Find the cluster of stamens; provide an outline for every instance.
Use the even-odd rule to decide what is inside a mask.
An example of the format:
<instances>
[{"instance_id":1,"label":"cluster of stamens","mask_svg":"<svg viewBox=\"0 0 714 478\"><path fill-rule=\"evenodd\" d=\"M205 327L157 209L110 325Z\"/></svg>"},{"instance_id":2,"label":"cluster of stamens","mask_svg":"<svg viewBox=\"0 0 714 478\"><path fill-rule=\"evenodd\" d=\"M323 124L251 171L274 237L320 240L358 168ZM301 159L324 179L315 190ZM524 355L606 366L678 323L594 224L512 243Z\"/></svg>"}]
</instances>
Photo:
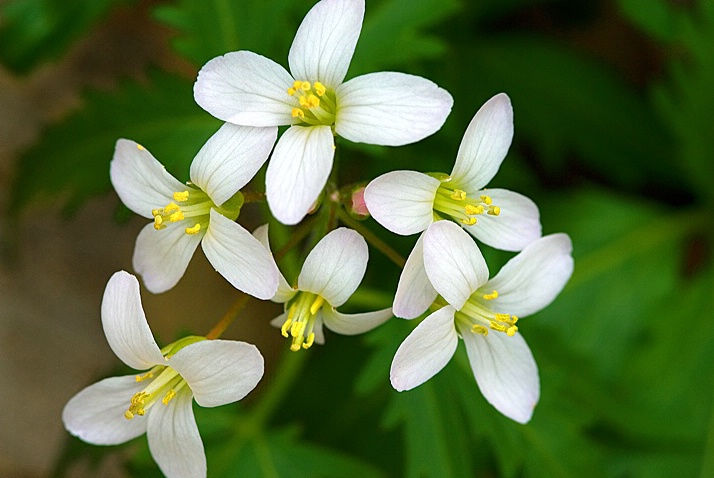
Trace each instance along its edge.
<instances>
[{"instance_id":1,"label":"cluster of stamens","mask_svg":"<svg viewBox=\"0 0 714 478\"><path fill-rule=\"evenodd\" d=\"M494 290L488 294L482 294L479 298L474 297L470 298L457 314L457 318L467 321L471 326L471 332L480 334L484 336L488 335L489 330L494 330L498 332L502 332L513 337L518 330L517 324L518 316L502 313L495 313L481 303L481 299L488 301L498 298L498 292Z\"/></svg>"},{"instance_id":2,"label":"cluster of stamens","mask_svg":"<svg viewBox=\"0 0 714 478\"><path fill-rule=\"evenodd\" d=\"M501 210L499 206L493 204L492 198L487 195L480 195L478 199L468 197L467 193L460 189L450 189L442 185L437 190L434 201L434 210L439 213L449 216L462 223L469 226L473 225L477 223L477 216L484 214L492 216L496 216L500 215Z\"/></svg>"},{"instance_id":3,"label":"cluster of stamens","mask_svg":"<svg viewBox=\"0 0 714 478\"><path fill-rule=\"evenodd\" d=\"M326 87L322 83L318 82L311 83L307 81L296 80L291 87L286 90L289 96L297 98L299 106L293 107L291 111L292 118L297 118L308 124L315 125L321 124L330 125L334 123L336 106L333 94L329 94Z\"/></svg>"},{"instance_id":4,"label":"cluster of stamens","mask_svg":"<svg viewBox=\"0 0 714 478\"><path fill-rule=\"evenodd\" d=\"M211 207L215 206L206 194L199 190L173 192L173 198L175 202L171 202L165 207L151 210L154 218L154 229L159 230L166 228L166 223L172 223L181 221L190 218L196 218L198 219L193 226L185 227L185 233L190 235L197 234L202 227L200 217L209 214ZM180 206L176 203L186 203Z\"/></svg>"},{"instance_id":5,"label":"cluster of stamens","mask_svg":"<svg viewBox=\"0 0 714 478\"><path fill-rule=\"evenodd\" d=\"M136 376L136 381L140 382L153 379L149 385L143 390L133 395L131 399L129 408L125 411L124 415L127 420L131 420L136 416L143 416L149 408L155 404L160 399L165 406L175 397L177 392L187 384L178 373L170 367L157 365L148 372L144 374Z\"/></svg>"},{"instance_id":6,"label":"cluster of stamens","mask_svg":"<svg viewBox=\"0 0 714 478\"><path fill-rule=\"evenodd\" d=\"M288 316L281 328L281 332L284 337L292 336L291 351L298 351L302 348L307 349L314 343L315 337L314 329L316 317L318 312L324 304L324 298L319 295L307 292L300 292L293 300L288 310Z\"/></svg>"}]
</instances>

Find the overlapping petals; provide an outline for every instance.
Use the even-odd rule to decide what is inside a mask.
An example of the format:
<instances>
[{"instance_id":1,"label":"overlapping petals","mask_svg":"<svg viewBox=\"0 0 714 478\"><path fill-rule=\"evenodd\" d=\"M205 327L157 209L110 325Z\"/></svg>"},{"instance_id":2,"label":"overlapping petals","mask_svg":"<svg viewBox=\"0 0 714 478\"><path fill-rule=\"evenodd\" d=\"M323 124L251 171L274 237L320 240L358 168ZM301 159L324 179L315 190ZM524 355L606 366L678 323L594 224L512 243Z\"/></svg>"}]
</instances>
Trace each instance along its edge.
<instances>
[{"instance_id":1,"label":"overlapping petals","mask_svg":"<svg viewBox=\"0 0 714 478\"><path fill-rule=\"evenodd\" d=\"M110 168L111 181L123 202L137 214L155 219L142 230L137 239L133 259L134 268L143 278L148 289L155 293L163 292L173 287L183 275L198 244L202 242L204 251L212 265L236 288L262 299L272 298L277 288L278 272L273 260L253 237L234 221L239 214L243 199L238 190L246 185L268 157L277 134L275 130L226 124L215 133L198 153L191 166L191 183L184 185L169 175L161 164L143 147L132 141L122 139L118 141Z\"/></svg>"},{"instance_id":2,"label":"overlapping petals","mask_svg":"<svg viewBox=\"0 0 714 478\"><path fill-rule=\"evenodd\" d=\"M150 371L143 375L108 378L88 387L70 399L63 411L62 418L67 430L87 442L102 445L121 444L146 432L152 455L164 474L169 477L206 477L206 459L192 410L193 395L202 406L217 406L241 399L255 387L263 374L263 358L254 346L240 342L191 338L183 343L179 341L167 347L166 356L158 349L142 311L138 282L134 276L122 271L114 274L107 285L102 305L102 322L111 348L125 363L138 369Z\"/></svg>"}]
</instances>

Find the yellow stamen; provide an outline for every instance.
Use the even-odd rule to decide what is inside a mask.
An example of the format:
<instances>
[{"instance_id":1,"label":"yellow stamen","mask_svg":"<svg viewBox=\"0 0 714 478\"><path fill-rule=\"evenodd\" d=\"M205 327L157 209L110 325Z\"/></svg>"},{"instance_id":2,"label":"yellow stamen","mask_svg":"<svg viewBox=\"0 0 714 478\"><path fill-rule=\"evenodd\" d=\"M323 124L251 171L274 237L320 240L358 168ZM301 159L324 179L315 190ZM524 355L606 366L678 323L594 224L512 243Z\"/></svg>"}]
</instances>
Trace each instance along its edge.
<instances>
[{"instance_id":1,"label":"yellow stamen","mask_svg":"<svg viewBox=\"0 0 714 478\"><path fill-rule=\"evenodd\" d=\"M311 84L307 81L303 81L302 83L301 81L300 88L304 91L309 91L311 88Z\"/></svg>"},{"instance_id":2,"label":"yellow stamen","mask_svg":"<svg viewBox=\"0 0 714 478\"><path fill-rule=\"evenodd\" d=\"M489 196L485 195L481 195L480 197L481 201L487 205L491 205L492 204L492 200Z\"/></svg>"},{"instance_id":3,"label":"yellow stamen","mask_svg":"<svg viewBox=\"0 0 714 478\"><path fill-rule=\"evenodd\" d=\"M318 107L320 103L320 99L316 96L311 94L307 98L307 104L309 108L314 108Z\"/></svg>"},{"instance_id":4,"label":"yellow stamen","mask_svg":"<svg viewBox=\"0 0 714 478\"><path fill-rule=\"evenodd\" d=\"M483 295L483 298L487 300L492 300L498 297L498 293L496 290L492 290L494 291L490 294L487 294Z\"/></svg>"},{"instance_id":5,"label":"yellow stamen","mask_svg":"<svg viewBox=\"0 0 714 478\"><path fill-rule=\"evenodd\" d=\"M174 389L170 389L163 398L162 401L163 404L166 405L176 396L176 393Z\"/></svg>"},{"instance_id":6,"label":"yellow stamen","mask_svg":"<svg viewBox=\"0 0 714 478\"><path fill-rule=\"evenodd\" d=\"M499 216L500 214L500 207L491 205L489 207L488 214L494 216Z\"/></svg>"},{"instance_id":7,"label":"yellow stamen","mask_svg":"<svg viewBox=\"0 0 714 478\"><path fill-rule=\"evenodd\" d=\"M319 82L314 82L313 86L317 95L319 96L323 96L326 92L326 88L323 84Z\"/></svg>"},{"instance_id":8,"label":"yellow stamen","mask_svg":"<svg viewBox=\"0 0 714 478\"><path fill-rule=\"evenodd\" d=\"M297 90L293 87L289 87L287 91L290 96L293 96L296 92Z\"/></svg>"},{"instance_id":9,"label":"yellow stamen","mask_svg":"<svg viewBox=\"0 0 714 478\"><path fill-rule=\"evenodd\" d=\"M168 214L169 213L176 211L180 211L180 207L176 204L172 202L173 203L169 203L164 209L164 213Z\"/></svg>"},{"instance_id":10,"label":"yellow stamen","mask_svg":"<svg viewBox=\"0 0 714 478\"><path fill-rule=\"evenodd\" d=\"M165 228L167 226L162 225L163 220L162 217L163 216L157 215L154 218L154 227L157 231L158 230Z\"/></svg>"},{"instance_id":11,"label":"yellow stamen","mask_svg":"<svg viewBox=\"0 0 714 478\"><path fill-rule=\"evenodd\" d=\"M466 225L473 225L477 223L477 219L474 217L467 217L469 218L462 219L461 222Z\"/></svg>"},{"instance_id":12,"label":"yellow stamen","mask_svg":"<svg viewBox=\"0 0 714 478\"><path fill-rule=\"evenodd\" d=\"M324 298L322 296L318 295L315 299L310 308L310 312L312 315L316 315L319 310L322 306L324 302Z\"/></svg>"},{"instance_id":13,"label":"yellow stamen","mask_svg":"<svg viewBox=\"0 0 714 478\"><path fill-rule=\"evenodd\" d=\"M146 150L145 149L142 145L138 144L137 145L138 150L142 151Z\"/></svg>"},{"instance_id":14,"label":"yellow stamen","mask_svg":"<svg viewBox=\"0 0 714 478\"><path fill-rule=\"evenodd\" d=\"M176 201L180 202L185 201L188 199L189 195L189 191L187 189L186 191L180 192L174 192L173 195L173 199Z\"/></svg>"},{"instance_id":15,"label":"yellow stamen","mask_svg":"<svg viewBox=\"0 0 714 478\"><path fill-rule=\"evenodd\" d=\"M296 89L296 90L301 88L303 82L299 80L295 80L293 84L293 88Z\"/></svg>"},{"instance_id":16,"label":"yellow stamen","mask_svg":"<svg viewBox=\"0 0 714 478\"><path fill-rule=\"evenodd\" d=\"M291 114L293 118L297 118L304 119L305 115L303 111L299 108L293 108L291 112Z\"/></svg>"},{"instance_id":17,"label":"yellow stamen","mask_svg":"<svg viewBox=\"0 0 714 478\"><path fill-rule=\"evenodd\" d=\"M308 99L304 96L300 96L298 100L301 107L309 107L308 103Z\"/></svg>"},{"instance_id":18,"label":"yellow stamen","mask_svg":"<svg viewBox=\"0 0 714 478\"><path fill-rule=\"evenodd\" d=\"M301 345L297 343L292 343L290 347L290 350L296 352L294 351L299 351L301 347Z\"/></svg>"},{"instance_id":19,"label":"yellow stamen","mask_svg":"<svg viewBox=\"0 0 714 478\"><path fill-rule=\"evenodd\" d=\"M507 329L506 334L510 337L514 336L518 329L518 327L514 325Z\"/></svg>"},{"instance_id":20,"label":"yellow stamen","mask_svg":"<svg viewBox=\"0 0 714 478\"><path fill-rule=\"evenodd\" d=\"M292 324L292 319L288 318L283 324L281 328L281 333L283 337L287 338L289 334L288 333L288 329L290 329Z\"/></svg>"},{"instance_id":21,"label":"yellow stamen","mask_svg":"<svg viewBox=\"0 0 714 478\"><path fill-rule=\"evenodd\" d=\"M128 420L130 420L134 418L134 414L128 410L126 412L125 410L124 417Z\"/></svg>"},{"instance_id":22,"label":"yellow stamen","mask_svg":"<svg viewBox=\"0 0 714 478\"><path fill-rule=\"evenodd\" d=\"M457 189L455 189L451 195L450 197L453 199L458 200L462 200L466 199L467 195L465 191Z\"/></svg>"},{"instance_id":23,"label":"yellow stamen","mask_svg":"<svg viewBox=\"0 0 714 478\"><path fill-rule=\"evenodd\" d=\"M140 382L145 380L148 379L153 378L153 374L152 372L148 372L146 373L141 375L137 375L135 378L136 382Z\"/></svg>"},{"instance_id":24,"label":"yellow stamen","mask_svg":"<svg viewBox=\"0 0 714 478\"><path fill-rule=\"evenodd\" d=\"M311 332L308 336L307 341L301 345L305 349L306 349L310 348L314 342L315 336L314 332Z\"/></svg>"},{"instance_id":25,"label":"yellow stamen","mask_svg":"<svg viewBox=\"0 0 714 478\"><path fill-rule=\"evenodd\" d=\"M184 219L184 215L181 211L177 211L177 212L172 213L169 217L170 222L176 222L180 221Z\"/></svg>"},{"instance_id":26,"label":"yellow stamen","mask_svg":"<svg viewBox=\"0 0 714 478\"><path fill-rule=\"evenodd\" d=\"M192 227L188 227L185 229L185 233L189 235L193 235L198 233L201 228L201 226L199 222Z\"/></svg>"},{"instance_id":27,"label":"yellow stamen","mask_svg":"<svg viewBox=\"0 0 714 478\"><path fill-rule=\"evenodd\" d=\"M467 205L464 207L466 215L478 215L483 213L485 208L481 205L475 206L471 205Z\"/></svg>"},{"instance_id":28,"label":"yellow stamen","mask_svg":"<svg viewBox=\"0 0 714 478\"><path fill-rule=\"evenodd\" d=\"M477 333L487 337L488 334L488 329L482 325L476 324L472 326L471 331L473 333Z\"/></svg>"}]
</instances>

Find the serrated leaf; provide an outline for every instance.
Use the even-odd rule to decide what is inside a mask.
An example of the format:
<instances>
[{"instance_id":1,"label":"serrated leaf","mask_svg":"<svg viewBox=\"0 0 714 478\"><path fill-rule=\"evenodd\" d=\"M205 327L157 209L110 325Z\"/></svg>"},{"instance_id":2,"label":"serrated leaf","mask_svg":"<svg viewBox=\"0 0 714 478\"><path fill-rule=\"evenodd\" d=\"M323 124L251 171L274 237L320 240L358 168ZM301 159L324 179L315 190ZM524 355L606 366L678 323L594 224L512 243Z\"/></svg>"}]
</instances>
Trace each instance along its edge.
<instances>
[{"instance_id":1,"label":"serrated leaf","mask_svg":"<svg viewBox=\"0 0 714 478\"><path fill-rule=\"evenodd\" d=\"M116 92L90 92L85 97L85 105L60 123L49 128L40 141L24 154L19 161L17 177L11 196L13 209L16 213L31 200L38 197L50 198L54 201L62 200L71 207L77 206L89 197L110 190L109 163L112 158L115 142L120 138L129 138L146 146L156 158L181 180L187 179L190 162L206 140L221 124L193 103L191 82L173 75L154 73L147 84L126 83Z\"/></svg>"},{"instance_id":2,"label":"serrated leaf","mask_svg":"<svg viewBox=\"0 0 714 478\"><path fill-rule=\"evenodd\" d=\"M14 71L24 73L36 66L40 61L57 58L92 25L104 17L109 10L117 5L130 3L132 0L37 0L20 0L0 5L0 62Z\"/></svg>"}]
</instances>

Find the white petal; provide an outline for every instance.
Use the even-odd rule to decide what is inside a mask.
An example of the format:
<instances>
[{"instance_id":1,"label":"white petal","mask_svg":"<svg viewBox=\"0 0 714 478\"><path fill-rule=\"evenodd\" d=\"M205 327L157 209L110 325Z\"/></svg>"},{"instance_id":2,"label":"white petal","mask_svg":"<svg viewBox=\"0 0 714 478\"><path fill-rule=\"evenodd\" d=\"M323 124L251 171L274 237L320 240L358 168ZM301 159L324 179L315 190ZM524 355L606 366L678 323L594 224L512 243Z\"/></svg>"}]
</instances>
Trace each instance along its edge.
<instances>
[{"instance_id":1,"label":"white petal","mask_svg":"<svg viewBox=\"0 0 714 478\"><path fill-rule=\"evenodd\" d=\"M287 92L294 80L284 68L272 60L249 51L236 51L214 58L204 65L200 71L194 87L194 96L197 103L205 110L217 118L234 124L263 127L292 124L294 120L291 115L294 101Z\"/></svg>"},{"instance_id":2,"label":"white petal","mask_svg":"<svg viewBox=\"0 0 714 478\"><path fill-rule=\"evenodd\" d=\"M485 289L494 289L498 291L498 297L489 302L493 309L501 312L523 317L534 314L549 305L561 291L572 274L574 265L571 254L572 244L568 235L560 233L546 236L533 242L506 264L493 279L486 284Z\"/></svg>"},{"instance_id":3,"label":"white petal","mask_svg":"<svg viewBox=\"0 0 714 478\"><path fill-rule=\"evenodd\" d=\"M124 204L135 213L147 218L153 218L151 211L156 208L164 207L172 200L173 192L185 190L185 186L166 171L163 165L156 160L150 152L133 141L125 139L119 139L116 144L113 158L110 164L110 179L118 195Z\"/></svg>"},{"instance_id":4,"label":"white petal","mask_svg":"<svg viewBox=\"0 0 714 478\"><path fill-rule=\"evenodd\" d=\"M297 292L297 290L292 288L287 281L278 268L278 288L276 293L270 300L277 303L283 303L289 301ZM270 253L272 258L272 253L269 241L269 231L268 224L260 226L254 230L253 235L265 248Z\"/></svg>"},{"instance_id":5,"label":"white petal","mask_svg":"<svg viewBox=\"0 0 714 478\"><path fill-rule=\"evenodd\" d=\"M241 226L212 209L210 213L210 224L202 243L202 247L208 260L218 272L236 288L252 296L265 300L272 298L277 290L279 270L271 254L262 246L260 242Z\"/></svg>"},{"instance_id":6,"label":"white petal","mask_svg":"<svg viewBox=\"0 0 714 478\"><path fill-rule=\"evenodd\" d=\"M372 217L383 226L392 232L402 235L408 235L420 232L426 229L433 220L433 206L435 194L440 184L439 180L425 174L413 171L392 171L376 178L367 185L364 196L367 207Z\"/></svg>"},{"instance_id":7,"label":"white petal","mask_svg":"<svg viewBox=\"0 0 714 478\"><path fill-rule=\"evenodd\" d=\"M457 225L450 221L439 221L432 224L424 234L424 263L427 275L433 286L446 300L450 304L459 310L474 291L487 282L489 272L485 261L478 247L470 236Z\"/></svg>"},{"instance_id":8,"label":"white petal","mask_svg":"<svg viewBox=\"0 0 714 478\"><path fill-rule=\"evenodd\" d=\"M539 211L537 205L527 197L514 192L502 189L489 189L476 192L474 196L488 195L493 200L493 204L500 207L500 216L492 216L484 214L478 216L477 223L472 226L463 226L465 230L484 243L498 249L510 251L519 251L535 240L541 237L541 228Z\"/></svg>"},{"instance_id":9,"label":"white petal","mask_svg":"<svg viewBox=\"0 0 714 478\"><path fill-rule=\"evenodd\" d=\"M438 294L432 285L428 277L424 266L423 247L423 240L424 234L421 234L406 262L399 281L393 305L393 311L396 316L401 318L412 319L417 317L426 311L436 298Z\"/></svg>"},{"instance_id":10,"label":"white petal","mask_svg":"<svg viewBox=\"0 0 714 478\"><path fill-rule=\"evenodd\" d=\"M334 308L323 308L323 318L325 326L334 332L344 335L355 335L363 333L373 329L385 322L393 316L391 308L388 308L372 312L353 314L343 314L334 309Z\"/></svg>"},{"instance_id":11,"label":"white petal","mask_svg":"<svg viewBox=\"0 0 714 478\"><path fill-rule=\"evenodd\" d=\"M153 293L161 293L173 288L183 275L200 241L205 233L201 232L191 235L185 233L186 224L180 222L168 224L166 228L157 231L152 223L145 226L138 235L133 256L133 266L135 271L141 275L147 289Z\"/></svg>"},{"instance_id":12,"label":"white petal","mask_svg":"<svg viewBox=\"0 0 714 478\"><path fill-rule=\"evenodd\" d=\"M215 204L220 206L248 183L254 176L267 159L277 137L277 127L257 128L258 127L241 126L225 123L207 142L201 149L191 164L190 175L192 182L206 192Z\"/></svg>"},{"instance_id":13,"label":"white petal","mask_svg":"<svg viewBox=\"0 0 714 478\"><path fill-rule=\"evenodd\" d=\"M309 254L305 261L298 279L298 289L321 295L332 307L339 307L352 295L359 285L366 270L368 259L368 250L367 243L361 235L353 230L345 228L337 228L322 238Z\"/></svg>"},{"instance_id":14,"label":"white petal","mask_svg":"<svg viewBox=\"0 0 714 478\"><path fill-rule=\"evenodd\" d=\"M286 225L294 225L301 221L313 205L327 182L332 166L334 154L334 140L330 126L317 126L313 127L293 126L286 131L278 141L267 168L266 179L266 187L267 201L271 211L277 220Z\"/></svg>"},{"instance_id":15,"label":"white petal","mask_svg":"<svg viewBox=\"0 0 714 478\"><path fill-rule=\"evenodd\" d=\"M470 364L479 387L486 400L504 415L520 423L527 423L531 418L540 394L540 387L537 366L528 346L519 332L510 337L503 333L491 332L487 337L464 330L462 333Z\"/></svg>"},{"instance_id":16,"label":"white petal","mask_svg":"<svg viewBox=\"0 0 714 478\"><path fill-rule=\"evenodd\" d=\"M290 49L288 59L291 72L296 79L309 82L319 81L328 86L334 88L341 84L346 74L361 30L365 7L364 0L321 0L308 12L300 26Z\"/></svg>"},{"instance_id":17,"label":"white petal","mask_svg":"<svg viewBox=\"0 0 714 478\"><path fill-rule=\"evenodd\" d=\"M105 289L101 307L101 315L104 332L112 351L126 364L135 369L144 370L163 362L163 357L146 320L141 301L138 280L132 275L124 271L118 271L111 277Z\"/></svg>"},{"instance_id":18,"label":"white petal","mask_svg":"<svg viewBox=\"0 0 714 478\"><path fill-rule=\"evenodd\" d=\"M203 407L214 407L234 402L240 400L253 390L263 376L264 370L264 361L262 356L255 346L247 343L228 340L206 340L189 345L182 349L169 359L169 365L173 368L185 379L194 395L196 402Z\"/></svg>"},{"instance_id":19,"label":"white petal","mask_svg":"<svg viewBox=\"0 0 714 478\"><path fill-rule=\"evenodd\" d=\"M464 135L451 176L461 189L468 191L475 191L481 189L491 180L498 170L509 149L513 135L513 112L509 97L505 94L501 93L488 100L478 111L469 125Z\"/></svg>"},{"instance_id":20,"label":"white petal","mask_svg":"<svg viewBox=\"0 0 714 478\"><path fill-rule=\"evenodd\" d=\"M402 343L396 353L391 366L390 379L393 387L398 391L410 390L425 382L436 374L449 362L457 347L458 338L454 324L454 317L455 309L450 306L445 306L424 319Z\"/></svg>"},{"instance_id":21,"label":"white petal","mask_svg":"<svg viewBox=\"0 0 714 478\"><path fill-rule=\"evenodd\" d=\"M353 142L392 146L398 146L416 142L438 131L445 121L451 110L453 100L450 94L429 80L416 76L393 72L382 72L364 75L350 80L339 87L336 92L338 104L335 126L336 133Z\"/></svg>"},{"instance_id":22,"label":"white petal","mask_svg":"<svg viewBox=\"0 0 714 478\"><path fill-rule=\"evenodd\" d=\"M128 441L143 434L146 430L146 420L141 417L137 417L132 420L127 420L124 415L125 411L129 408L131 397L145 387L147 383L138 383L134 375L128 376L107 378L84 389L70 399L63 409L62 418L65 428L73 435L88 443L96 445L117 445Z\"/></svg>"},{"instance_id":23,"label":"white petal","mask_svg":"<svg viewBox=\"0 0 714 478\"><path fill-rule=\"evenodd\" d=\"M166 405L160 402L156 403L147 413L148 422L147 435L150 452L160 469L167 478L205 478L207 471L206 459L203 444L197 427L192 408L192 396L189 390L185 387Z\"/></svg>"}]
</instances>

